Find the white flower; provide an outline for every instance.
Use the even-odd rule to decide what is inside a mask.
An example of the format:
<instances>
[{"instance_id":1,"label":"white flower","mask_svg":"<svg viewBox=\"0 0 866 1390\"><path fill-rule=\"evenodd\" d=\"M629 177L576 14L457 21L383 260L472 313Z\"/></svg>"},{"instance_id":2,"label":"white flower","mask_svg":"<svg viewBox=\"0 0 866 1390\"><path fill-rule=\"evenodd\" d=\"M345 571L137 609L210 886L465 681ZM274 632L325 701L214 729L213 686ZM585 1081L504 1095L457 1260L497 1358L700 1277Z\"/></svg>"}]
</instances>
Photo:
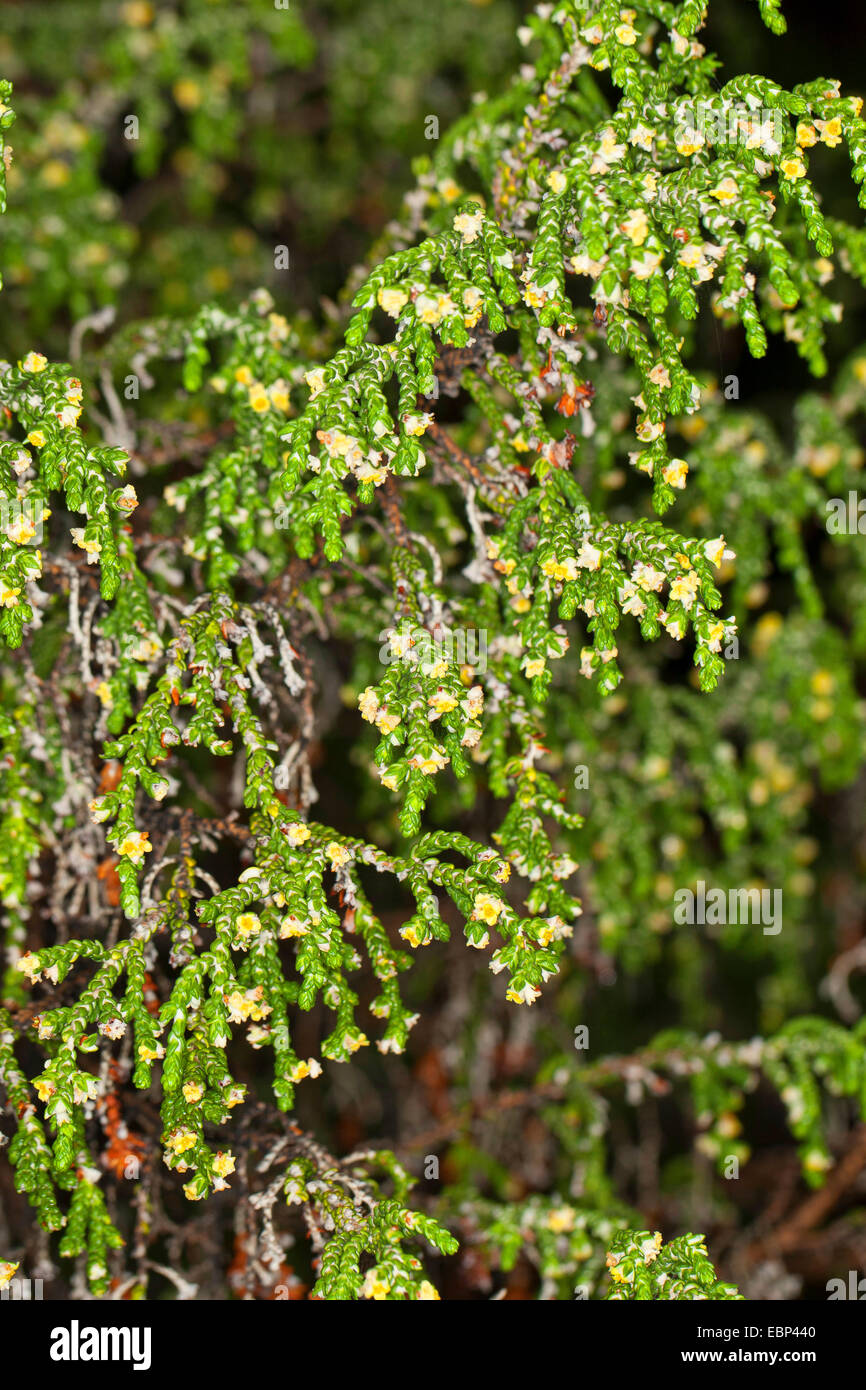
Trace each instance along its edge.
<instances>
[{"instance_id":1,"label":"white flower","mask_svg":"<svg viewBox=\"0 0 866 1390\"><path fill-rule=\"evenodd\" d=\"M703 547L704 553L713 565L719 567L726 560L731 560L735 558L735 552L725 547L724 537L720 536L718 539L705 542Z\"/></svg>"},{"instance_id":2,"label":"white flower","mask_svg":"<svg viewBox=\"0 0 866 1390\"><path fill-rule=\"evenodd\" d=\"M483 225L484 215L480 208L473 212L463 212L456 216L453 223L454 227L461 235L464 245L469 245L477 239Z\"/></svg>"},{"instance_id":3,"label":"white flower","mask_svg":"<svg viewBox=\"0 0 866 1390\"><path fill-rule=\"evenodd\" d=\"M576 562L578 567L588 569L592 571L598 570L601 559L601 551L592 545L588 540L584 539L581 548L576 557Z\"/></svg>"},{"instance_id":4,"label":"white flower","mask_svg":"<svg viewBox=\"0 0 866 1390\"><path fill-rule=\"evenodd\" d=\"M324 368L318 368L304 373L304 378L311 391L310 400L315 399L326 387Z\"/></svg>"}]
</instances>

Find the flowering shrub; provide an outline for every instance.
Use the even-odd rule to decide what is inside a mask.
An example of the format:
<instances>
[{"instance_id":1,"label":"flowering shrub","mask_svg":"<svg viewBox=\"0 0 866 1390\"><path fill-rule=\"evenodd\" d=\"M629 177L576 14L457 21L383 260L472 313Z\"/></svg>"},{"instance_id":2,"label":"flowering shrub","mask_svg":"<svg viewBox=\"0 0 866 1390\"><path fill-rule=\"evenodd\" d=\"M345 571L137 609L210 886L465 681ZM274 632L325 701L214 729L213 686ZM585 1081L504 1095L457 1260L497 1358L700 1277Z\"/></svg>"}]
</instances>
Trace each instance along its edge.
<instances>
[{"instance_id":1,"label":"flowering shrub","mask_svg":"<svg viewBox=\"0 0 866 1390\"><path fill-rule=\"evenodd\" d=\"M847 160L862 207L866 141L860 101L823 77L790 90L754 75L715 84L698 0L564 0L539 6L518 33L526 58L513 82L483 97L415 163L416 184L351 283L351 309L314 319L265 288L179 313L154 291L153 313L117 325L91 312L133 266L128 234L105 203L105 273L83 283L61 256L40 312L79 315L67 364L31 345L0 367L2 434L0 881L7 939L0 1059L16 1188L31 1202L74 1293L193 1297L434 1298L504 1288L543 1297L737 1298L687 1226L718 1227L749 1171L748 1108L761 1096L797 1141L803 1183L841 1195L866 1105L866 1026L849 980L862 954L834 961L832 904L818 894L847 852L821 846L829 803L856 779L863 750L864 555L856 536L824 528L828 502L858 485L866 348L829 370L840 271L855 289L866 280L865 233L823 209L809 163L820 146ZM161 156L167 83L190 116L197 160L235 149L253 45L239 5L218 78L190 75L206 31L165 26L147 3L125 6L136 40L108 35L100 62L130 66L145 175ZM707 318L760 358L783 336L827 387L802 394L787 420L739 399L739 377L715 380L700 364ZM679 919L674 896L708 882L726 903L783 889L780 926L700 897L702 918ZM760 1233L727 1251L727 1270L750 1289L792 1241ZM23 189L10 246L19 298L36 270L27 222L48 194ZM70 226L104 198L93 149L69 177ZM266 18L276 61L307 62L304 21ZM78 127L56 114L28 156L44 172ZM652 1186L670 1193L665 1244L645 1230ZM206 217L211 189L190 177L186 196ZM250 159L275 157L267 119ZM758 0L769 29L784 30L776 0ZM5 83L0 128L14 120Z\"/></svg>"}]
</instances>

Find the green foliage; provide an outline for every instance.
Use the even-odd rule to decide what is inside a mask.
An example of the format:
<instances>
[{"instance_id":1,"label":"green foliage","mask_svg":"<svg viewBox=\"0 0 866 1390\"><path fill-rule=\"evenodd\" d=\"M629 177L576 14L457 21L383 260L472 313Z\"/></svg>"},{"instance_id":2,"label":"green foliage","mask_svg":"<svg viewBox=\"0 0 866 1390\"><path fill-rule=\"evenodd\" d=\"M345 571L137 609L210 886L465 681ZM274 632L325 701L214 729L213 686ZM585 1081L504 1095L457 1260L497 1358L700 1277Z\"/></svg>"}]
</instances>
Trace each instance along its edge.
<instances>
[{"instance_id":1,"label":"green foliage","mask_svg":"<svg viewBox=\"0 0 866 1390\"><path fill-rule=\"evenodd\" d=\"M625 1231L612 1239L607 1258L611 1279L607 1299L670 1300L736 1300L742 1297L734 1286L717 1280L711 1263L708 1258L703 1236L687 1234L663 1245L660 1232L651 1237L649 1231Z\"/></svg>"},{"instance_id":2,"label":"green foliage","mask_svg":"<svg viewBox=\"0 0 866 1390\"><path fill-rule=\"evenodd\" d=\"M761 76L714 83L715 60L697 39L706 6L579 0L539 6L519 34L529 58L506 90L483 96L414 166L418 183L350 286L351 308L314 323L256 273L261 244L219 225L190 255L188 219L216 216L224 171L244 155L254 189L233 214L271 227L280 178L278 108L253 102L258 78L313 63L312 34L299 16L197 0L182 15L128 3L123 28L98 33L85 89L104 115L89 127L75 118L84 97L13 6L35 80L53 74L55 96L43 120L32 92L23 103L39 178L12 212L6 255L16 305L50 266L27 326L33 339L75 318L67 364L29 348L0 366L0 491L10 518L0 538L0 632L6 643L0 723L0 889L8 931L0 1073L16 1128L8 1150L18 1185L99 1297L116 1283L143 1293L156 1270L163 1192L208 1209L236 1174L244 1268L279 1286L297 1207L312 1241L313 1298L438 1298L409 1241L421 1236L443 1258L467 1240L481 1252L477 1287L526 1261L543 1297L602 1296L605 1249L613 1298L739 1298L714 1272L700 1236L650 1237L609 1171L618 1139L609 1114L669 1093L691 1124L697 1157L719 1167L750 1157L739 1114L760 1085L781 1099L808 1184L819 1185L832 1162L829 1110L866 1118L866 1036L856 1003L837 1021L815 1015L814 980L833 949L816 898L816 797L851 785L863 757L864 556L854 537L824 529L828 503L858 484L866 355L860 348L784 422L733 399L699 363L705 312L760 359L782 334L815 377L828 374L836 273L866 284L865 233L824 212L809 164L817 144L848 157L862 207L866 140L860 101L824 78L788 90ZM412 1180L399 1144L336 1157L310 1134L304 1094L349 1062L381 1096L435 991L467 978L452 938L472 947L473 979L452 1047L464 1115L439 1198L408 1205ZM536 1191L470 1139L482 1009L526 1011L553 997L529 1089L550 1158ZM132 162L146 189L169 157L178 108L187 121L177 228L153 224L139 249L101 183L100 163L125 105L141 126ZM680 929L671 902L702 879L729 889L785 885L783 936L741 921ZM656 1038L631 1006L592 1025L594 1057L578 1062L569 1035L597 1005L597 980L645 981L661 965L677 1010ZM137 312L85 351L85 333L103 333L135 259ZM133 1175L143 1183L137 1211L104 1195ZM734 997L736 1031L760 1030L748 1043L720 1036ZM88 6L70 5L65 22L81 44ZM0 132L12 122L9 83L0 88ZM237 243L237 276L212 274ZM766 0L763 22L781 34L779 5ZM170 278L196 260L180 295ZM138 1116L135 1141L117 1106ZM357 107L349 92L336 131Z\"/></svg>"}]
</instances>

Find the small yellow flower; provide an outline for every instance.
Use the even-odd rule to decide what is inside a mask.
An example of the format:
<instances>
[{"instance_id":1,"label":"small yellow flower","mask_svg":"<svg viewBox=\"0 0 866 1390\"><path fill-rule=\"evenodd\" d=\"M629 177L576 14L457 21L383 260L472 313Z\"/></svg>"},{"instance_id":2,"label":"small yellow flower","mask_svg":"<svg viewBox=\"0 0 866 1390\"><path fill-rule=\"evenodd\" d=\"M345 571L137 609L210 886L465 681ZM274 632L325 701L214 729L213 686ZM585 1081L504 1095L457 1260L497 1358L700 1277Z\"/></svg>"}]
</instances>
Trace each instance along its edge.
<instances>
[{"instance_id":1,"label":"small yellow flower","mask_svg":"<svg viewBox=\"0 0 866 1390\"><path fill-rule=\"evenodd\" d=\"M231 1022L242 1022L251 1016L253 1009L253 1001L247 998L246 994L240 990L234 990L229 994L224 996L224 1001L228 1009Z\"/></svg>"},{"instance_id":2,"label":"small yellow flower","mask_svg":"<svg viewBox=\"0 0 866 1390\"><path fill-rule=\"evenodd\" d=\"M47 365L47 358L42 354L34 351L30 351L19 365L22 370L29 373L39 373L43 371Z\"/></svg>"},{"instance_id":3,"label":"small yellow flower","mask_svg":"<svg viewBox=\"0 0 866 1390\"><path fill-rule=\"evenodd\" d=\"M300 920L296 915L291 914L281 922L279 934L281 939L294 939L302 937L309 934L310 929L308 925Z\"/></svg>"},{"instance_id":4,"label":"small yellow flower","mask_svg":"<svg viewBox=\"0 0 866 1390\"><path fill-rule=\"evenodd\" d=\"M693 571L679 576L671 583L670 596L672 600L681 602L685 608L689 608L693 605L699 582L697 574Z\"/></svg>"},{"instance_id":5,"label":"small yellow flower","mask_svg":"<svg viewBox=\"0 0 866 1390\"><path fill-rule=\"evenodd\" d=\"M202 96L201 86L191 78L181 78L173 85L173 94L178 105L185 110L193 110L201 104Z\"/></svg>"},{"instance_id":6,"label":"small yellow flower","mask_svg":"<svg viewBox=\"0 0 866 1390\"><path fill-rule=\"evenodd\" d=\"M705 144L705 140L702 134L696 130L689 128L684 131L676 141L676 148L679 154L688 157L698 152Z\"/></svg>"},{"instance_id":7,"label":"small yellow flower","mask_svg":"<svg viewBox=\"0 0 866 1390\"><path fill-rule=\"evenodd\" d=\"M448 178L440 182L437 186L437 191L444 200L449 203L454 202L460 196L461 190L459 185L452 179Z\"/></svg>"},{"instance_id":8,"label":"small yellow flower","mask_svg":"<svg viewBox=\"0 0 866 1390\"><path fill-rule=\"evenodd\" d=\"M149 832L141 831L135 831L125 836L118 848L119 853L130 858L133 863L141 863L143 855L151 852L153 848L149 840Z\"/></svg>"},{"instance_id":9,"label":"small yellow flower","mask_svg":"<svg viewBox=\"0 0 866 1390\"><path fill-rule=\"evenodd\" d=\"M437 299L425 294L419 294L416 299L414 305L417 316L425 323L435 327L439 323L441 316Z\"/></svg>"},{"instance_id":10,"label":"small yellow flower","mask_svg":"<svg viewBox=\"0 0 866 1390\"><path fill-rule=\"evenodd\" d=\"M213 1170L219 1177L226 1177L235 1171L236 1160L233 1154L220 1151L217 1154L213 1164Z\"/></svg>"},{"instance_id":11,"label":"small yellow flower","mask_svg":"<svg viewBox=\"0 0 866 1390\"><path fill-rule=\"evenodd\" d=\"M255 913L241 913L236 920L235 925L239 934L242 938L246 938L255 935L261 931L262 925L261 921Z\"/></svg>"},{"instance_id":12,"label":"small yellow flower","mask_svg":"<svg viewBox=\"0 0 866 1390\"><path fill-rule=\"evenodd\" d=\"M391 317L397 318L402 309L408 301L408 293L395 287L383 287L378 291L377 298L378 305Z\"/></svg>"},{"instance_id":13,"label":"small yellow flower","mask_svg":"<svg viewBox=\"0 0 866 1390\"><path fill-rule=\"evenodd\" d=\"M574 1227L575 1212L573 1208L566 1206L550 1210L546 1224L551 1231L558 1233L571 1231Z\"/></svg>"},{"instance_id":14,"label":"small yellow flower","mask_svg":"<svg viewBox=\"0 0 866 1390\"><path fill-rule=\"evenodd\" d=\"M70 166L62 159L49 159L41 168L40 175L43 182L50 188L59 188L68 183L71 176Z\"/></svg>"},{"instance_id":15,"label":"small yellow flower","mask_svg":"<svg viewBox=\"0 0 866 1390\"><path fill-rule=\"evenodd\" d=\"M194 1132L184 1127L179 1127L170 1133L166 1142L166 1147L176 1154L181 1154L196 1146L196 1136Z\"/></svg>"},{"instance_id":16,"label":"small yellow flower","mask_svg":"<svg viewBox=\"0 0 866 1390\"><path fill-rule=\"evenodd\" d=\"M783 619L779 613L771 612L762 616L755 625L753 640L753 646L757 656L763 656L772 642L780 633L784 625Z\"/></svg>"},{"instance_id":17,"label":"small yellow flower","mask_svg":"<svg viewBox=\"0 0 866 1390\"><path fill-rule=\"evenodd\" d=\"M45 445L45 435L43 431L38 429L30 432L27 436L27 442L31 444L35 447L40 448Z\"/></svg>"},{"instance_id":18,"label":"small yellow flower","mask_svg":"<svg viewBox=\"0 0 866 1390\"><path fill-rule=\"evenodd\" d=\"M496 896L483 892L475 895L474 906L471 919L477 921L483 921L489 926L495 925L505 908L504 902Z\"/></svg>"},{"instance_id":19,"label":"small yellow flower","mask_svg":"<svg viewBox=\"0 0 866 1390\"><path fill-rule=\"evenodd\" d=\"M601 560L601 551L592 545L588 540L584 540L576 559L578 567L595 571L599 569Z\"/></svg>"},{"instance_id":20,"label":"small yellow flower","mask_svg":"<svg viewBox=\"0 0 866 1390\"><path fill-rule=\"evenodd\" d=\"M325 848L325 852L330 861L333 868L342 866L349 862L351 856L348 850L337 842L332 840Z\"/></svg>"},{"instance_id":21,"label":"small yellow flower","mask_svg":"<svg viewBox=\"0 0 866 1390\"><path fill-rule=\"evenodd\" d=\"M797 180L805 176L806 172L805 164L798 158L790 158L782 161L781 165L781 169L786 178L793 180Z\"/></svg>"},{"instance_id":22,"label":"small yellow flower","mask_svg":"<svg viewBox=\"0 0 866 1390\"><path fill-rule=\"evenodd\" d=\"M823 669L818 669L812 676L810 682L810 688L815 695L822 696L827 696L831 694L835 688L836 681L831 672Z\"/></svg>"},{"instance_id":23,"label":"small yellow flower","mask_svg":"<svg viewBox=\"0 0 866 1390\"><path fill-rule=\"evenodd\" d=\"M840 144L842 140L842 128L841 121L838 117L827 121L816 121L816 125L820 133L820 140L829 147L834 148Z\"/></svg>"},{"instance_id":24,"label":"small yellow flower","mask_svg":"<svg viewBox=\"0 0 866 1390\"><path fill-rule=\"evenodd\" d=\"M688 269L697 269L701 264L704 258L701 244L697 243L693 243L683 248L679 253L677 258L679 263Z\"/></svg>"},{"instance_id":25,"label":"small yellow flower","mask_svg":"<svg viewBox=\"0 0 866 1390\"><path fill-rule=\"evenodd\" d=\"M464 246L474 242L480 233L483 223L483 212L479 209L472 213L466 212L459 214L454 218L453 226L461 235Z\"/></svg>"},{"instance_id":26,"label":"small yellow flower","mask_svg":"<svg viewBox=\"0 0 866 1390\"><path fill-rule=\"evenodd\" d=\"M12 1262L4 1261L0 1263L0 1290L9 1284L21 1262Z\"/></svg>"},{"instance_id":27,"label":"small yellow flower","mask_svg":"<svg viewBox=\"0 0 866 1390\"><path fill-rule=\"evenodd\" d=\"M310 840L311 833L307 825L299 822L293 822L288 827L286 833L286 838L291 846L298 847Z\"/></svg>"},{"instance_id":28,"label":"small yellow flower","mask_svg":"<svg viewBox=\"0 0 866 1390\"><path fill-rule=\"evenodd\" d=\"M382 707L377 710L373 721L381 733L386 736L393 732L400 723L400 716Z\"/></svg>"},{"instance_id":29,"label":"small yellow flower","mask_svg":"<svg viewBox=\"0 0 866 1390\"><path fill-rule=\"evenodd\" d=\"M728 176L720 181L720 182L715 188L710 190L710 196L714 197L721 203L726 204L734 202L739 196L740 191L736 182L732 177Z\"/></svg>"},{"instance_id":30,"label":"small yellow flower","mask_svg":"<svg viewBox=\"0 0 866 1390\"><path fill-rule=\"evenodd\" d=\"M631 261L629 266L630 272L636 280L645 280L655 273L662 261L661 253L645 251L640 258L636 258Z\"/></svg>"},{"instance_id":31,"label":"small yellow flower","mask_svg":"<svg viewBox=\"0 0 866 1390\"><path fill-rule=\"evenodd\" d=\"M367 686L358 698L358 706L363 718L368 722L373 722L379 706L377 693L373 687Z\"/></svg>"},{"instance_id":32,"label":"small yellow flower","mask_svg":"<svg viewBox=\"0 0 866 1390\"><path fill-rule=\"evenodd\" d=\"M28 518L24 516L18 516L7 528L7 537L14 543L20 545L26 544L36 533L36 529Z\"/></svg>"},{"instance_id":33,"label":"small yellow flower","mask_svg":"<svg viewBox=\"0 0 866 1390\"><path fill-rule=\"evenodd\" d=\"M146 27L154 20L153 6L145 0L130 0L123 7L122 14L125 21L132 27Z\"/></svg>"},{"instance_id":34,"label":"small yellow flower","mask_svg":"<svg viewBox=\"0 0 866 1390\"><path fill-rule=\"evenodd\" d=\"M686 461L681 459L673 459L662 471L663 480L670 486L679 489L683 489L688 471L688 465Z\"/></svg>"},{"instance_id":35,"label":"small yellow flower","mask_svg":"<svg viewBox=\"0 0 866 1390\"><path fill-rule=\"evenodd\" d=\"M362 1296L366 1298L381 1301L386 1299L391 1287L389 1283L382 1279L377 1270L373 1267L366 1275L361 1291Z\"/></svg>"},{"instance_id":36,"label":"small yellow flower","mask_svg":"<svg viewBox=\"0 0 866 1390\"><path fill-rule=\"evenodd\" d=\"M652 143L656 136L656 132L654 128L646 126L640 121L635 128L629 132L629 143L634 146L637 146L650 153L652 149Z\"/></svg>"},{"instance_id":37,"label":"small yellow flower","mask_svg":"<svg viewBox=\"0 0 866 1390\"><path fill-rule=\"evenodd\" d=\"M100 541L94 537L87 539L86 536L85 528L71 528L70 533L74 542L78 547L83 549L87 554L97 556L101 553L102 546Z\"/></svg>"},{"instance_id":38,"label":"small yellow flower","mask_svg":"<svg viewBox=\"0 0 866 1390\"><path fill-rule=\"evenodd\" d=\"M27 976L31 983L35 983L41 976L41 969L39 962L38 955L32 951L28 951L20 957L16 964L16 969Z\"/></svg>"},{"instance_id":39,"label":"small yellow flower","mask_svg":"<svg viewBox=\"0 0 866 1390\"><path fill-rule=\"evenodd\" d=\"M642 208L630 212L628 217L621 225L621 229L635 246L641 246L649 233L649 223L646 213Z\"/></svg>"},{"instance_id":40,"label":"small yellow flower","mask_svg":"<svg viewBox=\"0 0 866 1390\"><path fill-rule=\"evenodd\" d=\"M529 984L528 984L520 990L516 990L510 987L506 992L506 999L512 1003L532 1005L540 994L540 990Z\"/></svg>"},{"instance_id":41,"label":"small yellow flower","mask_svg":"<svg viewBox=\"0 0 866 1390\"><path fill-rule=\"evenodd\" d=\"M450 759L437 749L433 749L429 754L415 754L410 760L410 766L427 775L433 775L444 767Z\"/></svg>"},{"instance_id":42,"label":"small yellow flower","mask_svg":"<svg viewBox=\"0 0 866 1390\"><path fill-rule=\"evenodd\" d=\"M473 685L461 703L461 707L469 719L478 719L483 712L484 702L484 691L479 685ZM468 680L472 678L471 668L463 668L469 670ZM463 671L461 671L461 678L466 683Z\"/></svg>"},{"instance_id":43,"label":"small yellow flower","mask_svg":"<svg viewBox=\"0 0 866 1390\"><path fill-rule=\"evenodd\" d=\"M428 697L428 704L437 716L449 712L457 707L458 702L457 698L447 691L440 687L434 694Z\"/></svg>"},{"instance_id":44,"label":"small yellow flower","mask_svg":"<svg viewBox=\"0 0 866 1390\"><path fill-rule=\"evenodd\" d=\"M817 143L818 135L814 125L807 123L802 123L797 125L796 136L796 142L802 148L812 147Z\"/></svg>"},{"instance_id":45,"label":"small yellow flower","mask_svg":"<svg viewBox=\"0 0 866 1390\"><path fill-rule=\"evenodd\" d=\"M827 1155L819 1151L812 1150L806 1156L804 1162L804 1166L807 1171L817 1173L826 1172L832 1165L832 1159Z\"/></svg>"},{"instance_id":46,"label":"small yellow flower","mask_svg":"<svg viewBox=\"0 0 866 1390\"><path fill-rule=\"evenodd\" d=\"M250 406L256 413L263 414L269 410L271 404L269 396L263 386L256 384L250 388L248 397Z\"/></svg>"},{"instance_id":47,"label":"small yellow flower","mask_svg":"<svg viewBox=\"0 0 866 1390\"><path fill-rule=\"evenodd\" d=\"M200 1101L204 1093L203 1088L198 1082L188 1082L183 1085L182 1090L184 1097L189 1104L194 1104Z\"/></svg>"},{"instance_id":48,"label":"small yellow flower","mask_svg":"<svg viewBox=\"0 0 866 1390\"><path fill-rule=\"evenodd\" d=\"M311 394L310 399L315 399L325 388L326 383L323 368L318 368L304 373L304 378L310 389Z\"/></svg>"},{"instance_id":49,"label":"small yellow flower","mask_svg":"<svg viewBox=\"0 0 866 1390\"><path fill-rule=\"evenodd\" d=\"M528 283L524 292L524 297L526 304L533 308L540 308L544 306L547 301L548 296L546 292L538 287L534 282Z\"/></svg>"},{"instance_id":50,"label":"small yellow flower","mask_svg":"<svg viewBox=\"0 0 866 1390\"><path fill-rule=\"evenodd\" d=\"M408 415L404 417L403 423L406 434L415 437L422 436L433 422L434 418L431 413L425 413L418 415Z\"/></svg>"},{"instance_id":51,"label":"small yellow flower","mask_svg":"<svg viewBox=\"0 0 866 1390\"><path fill-rule=\"evenodd\" d=\"M468 328L474 327L481 317L483 312L483 295L475 286L470 286L462 293L462 303L468 312L464 316L464 325Z\"/></svg>"},{"instance_id":52,"label":"small yellow flower","mask_svg":"<svg viewBox=\"0 0 866 1390\"><path fill-rule=\"evenodd\" d=\"M720 536L718 539L706 542L703 548L706 556L714 566L718 567L721 565L725 552L725 541L724 536Z\"/></svg>"},{"instance_id":53,"label":"small yellow flower","mask_svg":"<svg viewBox=\"0 0 866 1390\"><path fill-rule=\"evenodd\" d=\"M658 174L652 170L643 175L640 181L647 195L651 198L655 197L658 190Z\"/></svg>"},{"instance_id":54,"label":"small yellow flower","mask_svg":"<svg viewBox=\"0 0 866 1390\"><path fill-rule=\"evenodd\" d=\"M290 331L288 322L284 316L280 314L271 312L268 316L268 322L270 326L268 332L269 341L273 344L278 344L284 342L288 339Z\"/></svg>"}]
</instances>

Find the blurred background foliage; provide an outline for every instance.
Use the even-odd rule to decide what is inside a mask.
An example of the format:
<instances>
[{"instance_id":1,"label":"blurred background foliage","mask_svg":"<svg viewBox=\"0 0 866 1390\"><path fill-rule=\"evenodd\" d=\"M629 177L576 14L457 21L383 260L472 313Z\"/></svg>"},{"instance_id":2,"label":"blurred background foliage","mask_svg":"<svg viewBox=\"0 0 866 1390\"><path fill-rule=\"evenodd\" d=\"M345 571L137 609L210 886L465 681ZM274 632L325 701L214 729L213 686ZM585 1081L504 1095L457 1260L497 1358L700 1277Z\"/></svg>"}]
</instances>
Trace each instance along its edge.
<instances>
[{"instance_id":1,"label":"blurred background foliage","mask_svg":"<svg viewBox=\"0 0 866 1390\"><path fill-rule=\"evenodd\" d=\"M425 150L425 117L435 115L443 129L463 111L471 93L501 82L519 60L517 0L444 0L432 6L413 0L336 0L281 9L264 0L188 0L172 3L67 0L50 5L3 4L0 67L14 82L18 122L10 177L10 215L4 229L7 305L22 330L54 342L64 323L106 303L120 303L124 316L188 310L215 295L237 295L274 278L274 245L286 244L291 256L290 294L295 305L315 306L321 294L337 295L351 266L401 203L412 157Z\"/></svg>"}]
</instances>

